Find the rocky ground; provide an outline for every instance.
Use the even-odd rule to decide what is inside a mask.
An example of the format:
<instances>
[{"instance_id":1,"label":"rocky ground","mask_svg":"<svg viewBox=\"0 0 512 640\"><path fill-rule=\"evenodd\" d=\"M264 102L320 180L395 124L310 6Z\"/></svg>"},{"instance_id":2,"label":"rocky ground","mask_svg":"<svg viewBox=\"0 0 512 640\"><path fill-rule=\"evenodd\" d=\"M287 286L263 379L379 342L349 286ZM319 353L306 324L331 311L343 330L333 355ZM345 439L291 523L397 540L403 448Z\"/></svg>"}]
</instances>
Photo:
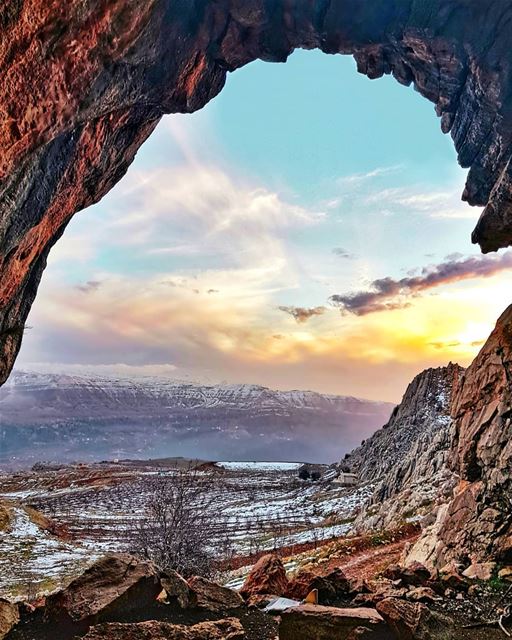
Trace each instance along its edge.
<instances>
[{"instance_id":1,"label":"rocky ground","mask_svg":"<svg viewBox=\"0 0 512 640\"><path fill-rule=\"evenodd\" d=\"M511 600L512 584L506 579L509 575L488 564L472 566L472 571L460 572L460 567L448 566L434 574L417 562L406 567L396 562L405 545L418 534L411 526L388 534L388 539L361 537L345 543L318 550L307 565L298 562L294 571L288 573L279 556L272 554L261 557L237 591L199 577L192 577L187 581L173 571L163 571L151 564L125 554L110 555L101 559L66 587L47 597L13 605L0 600L0 637L9 640L70 640L81 637L91 640L275 640L355 640L359 638L386 640L470 640L492 640L506 637L511 620L505 609Z\"/></svg>"}]
</instances>

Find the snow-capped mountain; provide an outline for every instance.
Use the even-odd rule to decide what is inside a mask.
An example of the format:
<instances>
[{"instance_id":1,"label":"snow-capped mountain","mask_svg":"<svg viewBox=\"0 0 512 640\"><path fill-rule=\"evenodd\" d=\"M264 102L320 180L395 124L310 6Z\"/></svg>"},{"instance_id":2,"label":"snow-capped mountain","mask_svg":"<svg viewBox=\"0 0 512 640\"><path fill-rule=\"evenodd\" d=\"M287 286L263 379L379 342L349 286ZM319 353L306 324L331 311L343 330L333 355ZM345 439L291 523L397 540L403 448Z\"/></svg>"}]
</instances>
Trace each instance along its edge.
<instances>
[{"instance_id":1,"label":"snow-capped mountain","mask_svg":"<svg viewBox=\"0 0 512 640\"><path fill-rule=\"evenodd\" d=\"M191 455L209 458L279 459L283 458L333 460L373 432L389 417L393 405L350 397L327 395L309 391L277 391L262 386L243 384L201 385L162 378L123 378L15 371L0 391L0 461L11 459L57 459L133 456Z\"/></svg>"}]
</instances>

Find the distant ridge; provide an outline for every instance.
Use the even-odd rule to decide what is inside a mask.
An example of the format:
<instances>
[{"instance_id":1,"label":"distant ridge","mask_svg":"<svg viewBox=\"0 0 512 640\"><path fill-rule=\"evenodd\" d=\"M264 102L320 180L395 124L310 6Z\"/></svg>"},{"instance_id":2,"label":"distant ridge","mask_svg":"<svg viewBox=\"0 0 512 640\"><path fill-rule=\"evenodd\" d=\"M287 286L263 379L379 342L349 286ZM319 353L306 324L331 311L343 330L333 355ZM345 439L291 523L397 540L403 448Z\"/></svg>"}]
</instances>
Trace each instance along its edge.
<instances>
[{"instance_id":1,"label":"distant ridge","mask_svg":"<svg viewBox=\"0 0 512 640\"><path fill-rule=\"evenodd\" d=\"M393 404L299 390L279 391L262 386L247 384L206 385L155 377L135 378L14 371L6 384L0 388L0 461L49 459L59 461L81 458L183 455L208 459L302 459L332 462L374 431L389 418Z\"/></svg>"}]
</instances>

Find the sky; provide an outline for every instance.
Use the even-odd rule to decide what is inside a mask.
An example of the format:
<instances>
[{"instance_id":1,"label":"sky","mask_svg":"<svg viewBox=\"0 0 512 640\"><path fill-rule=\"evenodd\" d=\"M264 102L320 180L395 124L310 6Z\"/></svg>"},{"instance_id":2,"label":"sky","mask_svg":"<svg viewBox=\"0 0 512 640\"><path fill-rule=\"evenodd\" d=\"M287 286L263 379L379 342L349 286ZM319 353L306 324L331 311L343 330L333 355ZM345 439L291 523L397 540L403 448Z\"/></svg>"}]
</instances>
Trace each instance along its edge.
<instances>
[{"instance_id":1,"label":"sky","mask_svg":"<svg viewBox=\"0 0 512 640\"><path fill-rule=\"evenodd\" d=\"M480 211L460 201L466 174L457 164L451 138L442 134L432 103L388 77L373 82L356 73L353 59L297 50L285 65L255 62L229 76L224 91L197 114L164 116L153 136L142 147L124 179L98 204L76 215L52 253L31 313L17 368L126 375L162 375L185 380L255 383L281 389L306 389L398 402L411 378L425 368L454 361L467 366L509 302L512 256L507 251L482 257L469 238Z\"/></svg>"}]
</instances>

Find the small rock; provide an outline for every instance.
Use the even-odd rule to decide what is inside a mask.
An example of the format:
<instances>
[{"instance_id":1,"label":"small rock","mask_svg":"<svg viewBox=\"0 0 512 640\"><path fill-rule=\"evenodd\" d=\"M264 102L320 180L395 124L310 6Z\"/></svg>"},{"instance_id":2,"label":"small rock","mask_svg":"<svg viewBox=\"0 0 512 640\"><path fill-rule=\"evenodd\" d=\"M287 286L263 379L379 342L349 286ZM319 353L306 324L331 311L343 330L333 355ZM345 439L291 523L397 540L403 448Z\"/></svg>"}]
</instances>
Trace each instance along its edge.
<instances>
[{"instance_id":1,"label":"small rock","mask_svg":"<svg viewBox=\"0 0 512 640\"><path fill-rule=\"evenodd\" d=\"M244 605L244 600L238 592L232 589L220 585L198 576L195 576L187 582L194 595L195 606L214 612L223 612L238 608Z\"/></svg>"},{"instance_id":2,"label":"small rock","mask_svg":"<svg viewBox=\"0 0 512 640\"><path fill-rule=\"evenodd\" d=\"M475 563L471 565L464 571L463 570L462 576L467 578L471 580L476 580L487 581L491 579L496 566L496 562L488 562L486 563Z\"/></svg>"},{"instance_id":3,"label":"small rock","mask_svg":"<svg viewBox=\"0 0 512 640\"><path fill-rule=\"evenodd\" d=\"M416 602L432 602L442 600L431 588L422 586L424 587L416 587L412 589L407 593L406 598L409 600Z\"/></svg>"},{"instance_id":4,"label":"small rock","mask_svg":"<svg viewBox=\"0 0 512 640\"><path fill-rule=\"evenodd\" d=\"M465 578L460 575L458 568L455 564L449 564L442 568L439 573L441 583L447 587L459 591L463 590L467 591L469 585Z\"/></svg>"},{"instance_id":5,"label":"small rock","mask_svg":"<svg viewBox=\"0 0 512 640\"><path fill-rule=\"evenodd\" d=\"M390 565L383 571L382 575L386 578L390 580L398 586L402 584L413 586L421 586L431 578L430 571L422 564L416 561L414 561L405 567L396 564Z\"/></svg>"},{"instance_id":6,"label":"small rock","mask_svg":"<svg viewBox=\"0 0 512 640\"><path fill-rule=\"evenodd\" d=\"M258 594L251 596L249 596L245 603L250 608L255 608L262 609L266 607L269 603L274 601L280 597L280 596L269 594Z\"/></svg>"},{"instance_id":7,"label":"small rock","mask_svg":"<svg viewBox=\"0 0 512 640\"><path fill-rule=\"evenodd\" d=\"M503 580L510 582L512 582L512 566L506 566L501 569L498 573L498 577Z\"/></svg>"},{"instance_id":8,"label":"small rock","mask_svg":"<svg viewBox=\"0 0 512 640\"><path fill-rule=\"evenodd\" d=\"M346 636L346 640L377 640L375 633L371 628L360 626L350 631L348 636Z\"/></svg>"}]
</instances>

